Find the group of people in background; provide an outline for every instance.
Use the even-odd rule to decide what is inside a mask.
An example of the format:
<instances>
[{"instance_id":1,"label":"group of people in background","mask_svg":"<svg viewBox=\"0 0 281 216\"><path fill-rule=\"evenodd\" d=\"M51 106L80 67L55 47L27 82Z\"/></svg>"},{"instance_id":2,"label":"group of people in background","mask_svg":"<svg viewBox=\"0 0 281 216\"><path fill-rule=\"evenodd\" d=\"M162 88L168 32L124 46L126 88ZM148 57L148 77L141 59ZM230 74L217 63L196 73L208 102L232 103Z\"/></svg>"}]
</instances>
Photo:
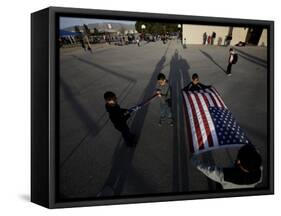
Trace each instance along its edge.
<instances>
[{"instance_id":1,"label":"group of people in background","mask_svg":"<svg viewBox=\"0 0 281 216\"><path fill-rule=\"evenodd\" d=\"M212 32L212 33L208 35L207 32L204 32L203 34L202 41L203 39L202 44L205 45L213 45L215 44L215 40L217 37L216 32ZM218 37L216 44L220 46L222 45L227 46L229 46L232 39L232 37L233 36L227 35L224 40L224 41L223 43L223 39L222 37Z\"/></svg>"},{"instance_id":2,"label":"group of people in background","mask_svg":"<svg viewBox=\"0 0 281 216\"><path fill-rule=\"evenodd\" d=\"M216 36L216 32L211 32L213 33L209 35L205 32L204 31L203 38L203 45L207 45L206 44L210 45L214 45L214 43Z\"/></svg>"}]
</instances>

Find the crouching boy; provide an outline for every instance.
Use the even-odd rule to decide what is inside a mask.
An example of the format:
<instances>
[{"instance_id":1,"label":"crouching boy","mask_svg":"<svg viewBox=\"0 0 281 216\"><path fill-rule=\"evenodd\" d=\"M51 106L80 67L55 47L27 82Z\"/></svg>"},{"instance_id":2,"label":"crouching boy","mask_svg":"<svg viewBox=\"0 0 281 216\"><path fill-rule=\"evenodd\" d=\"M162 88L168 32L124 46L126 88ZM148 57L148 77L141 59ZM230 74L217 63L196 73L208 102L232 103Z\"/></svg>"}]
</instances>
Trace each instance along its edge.
<instances>
[{"instance_id":1,"label":"crouching boy","mask_svg":"<svg viewBox=\"0 0 281 216\"><path fill-rule=\"evenodd\" d=\"M132 134L127 124L127 120L130 118L130 114L127 109L121 108L117 102L117 98L115 94L109 91L104 93L104 98L106 103L105 106L107 112L109 113L109 117L115 128L121 133L124 140L127 145L128 146L132 146L136 144L135 141L135 135Z\"/></svg>"}]
</instances>

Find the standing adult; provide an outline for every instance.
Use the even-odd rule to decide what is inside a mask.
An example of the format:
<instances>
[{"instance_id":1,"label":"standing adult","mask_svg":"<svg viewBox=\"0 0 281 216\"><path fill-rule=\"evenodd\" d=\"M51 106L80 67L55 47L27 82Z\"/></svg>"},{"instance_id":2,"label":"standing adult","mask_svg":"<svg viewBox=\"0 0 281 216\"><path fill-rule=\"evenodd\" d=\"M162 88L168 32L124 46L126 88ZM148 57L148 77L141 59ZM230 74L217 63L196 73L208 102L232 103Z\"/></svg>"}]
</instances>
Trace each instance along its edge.
<instances>
[{"instance_id":1,"label":"standing adult","mask_svg":"<svg viewBox=\"0 0 281 216\"><path fill-rule=\"evenodd\" d=\"M207 40L207 34L208 33L204 32L203 37L203 45L205 45Z\"/></svg>"},{"instance_id":2,"label":"standing adult","mask_svg":"<svg viewBox=\"0 0 281 216\"><path fill-rule=\"evenodd\" d=\"M207 41L208 39L208 45L212 44L211 43L211 35L209 35Z\"/></svg>"},{"instance_id":3,"label":"standing adult","mask_svg":"<svg viewBox=\"0 0 281 216\"><path fill-rule=\"evenodd\" d=\"M216 37L216 32L213 32L212 34L211 41L211 45L215 44L214 43L214 41Z\"/></svg>"},{"instance_id":4,"label":"standing adult","mask_svg":"<svg viewBox=\"0 0 281 216\"><path fill-rule=\"evenodd\" d=\"M199 75L196 73L195 72L192 76L192 80L191 81L188 85L183 88L183 90L188 91L198 91L206 89L212 87L209 85L205 85L201 83L200 83L199 79Z\"/></svg>"},{"instance_id":5,"label":"standing adult","mask_svg":"<svg viewBox=\"0 0 281 216\"><path fill-rule=\"evenodd\" d=\"M138 47L142 46L140 44L140 39L138 38L136 40Z\"/></svg>"}]
</instances>

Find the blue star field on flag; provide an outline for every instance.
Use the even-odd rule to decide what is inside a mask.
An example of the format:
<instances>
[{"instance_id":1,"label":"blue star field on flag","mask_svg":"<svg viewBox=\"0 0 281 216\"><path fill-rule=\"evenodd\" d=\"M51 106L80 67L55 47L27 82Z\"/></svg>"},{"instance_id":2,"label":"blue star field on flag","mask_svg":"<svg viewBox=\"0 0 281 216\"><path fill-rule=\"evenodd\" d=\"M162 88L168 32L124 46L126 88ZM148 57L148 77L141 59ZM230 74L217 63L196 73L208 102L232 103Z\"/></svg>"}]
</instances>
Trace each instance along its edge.
<instances>
[{"instance_id":1,"label":"blue star field on flag","mask_svg":"<svg viewBox=\"0 0 281 216\"><path fill-rule=\"evenodd\" d=\"M214 107L209 107L209 110L213 120L218 138L219 145L243 144L250 144L250 142L241 128L237 123L236 121L229 110L224 108Z\"/></svg>"}]
</instances>

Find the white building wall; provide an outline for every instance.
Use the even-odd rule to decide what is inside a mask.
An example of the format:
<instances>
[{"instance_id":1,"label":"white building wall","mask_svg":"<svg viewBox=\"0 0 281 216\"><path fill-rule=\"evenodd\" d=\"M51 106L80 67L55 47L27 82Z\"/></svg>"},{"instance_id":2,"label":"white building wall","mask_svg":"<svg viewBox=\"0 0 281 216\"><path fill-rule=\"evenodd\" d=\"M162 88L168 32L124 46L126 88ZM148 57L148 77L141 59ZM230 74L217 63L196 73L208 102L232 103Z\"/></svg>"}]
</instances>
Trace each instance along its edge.
<instances>
[{"instance_id":1,"label":"white building wall","mask_svg":"<svg viewBox=\"0 0 281 216\"><path fill-rule=\"evenodd\" d=\"M232 39L230 45L234 45L240 42L240 41L244 42L246 41L246 37L248 32L248 28L240 27L234 27L233 30L232 35Z\"/></svg>"},{"instance_id":2,"label":"white building wall","mask_svg":"<svg viewBox=\"0 0 281 216\"><path fill-rule=\"evenodd\" d=\"M258 46L266 46L267 48L267 29L263 29L262 34L259 41Z\"/></svg>"},{"instance_id":3,"label":"white building wall","mask_svg":"<svg viewBox=\"0 0 281 216\"><path fill-rule=\"evenodd\" d=\"M182 36L183 34L182 41L184 44L185 40L187 44L203 44L203 35L205 31L209 37L210 34L211 36L213 32L216 32L216 37L214 43L214 45L217 45L218 43L219 38L221 38L223 44L224 41L227 34L228 34L229 28L230 27L220 26L213 26L201 25L197 25L183 24L182 31ZM183 39L187 38L186 39L186 40Z\"/></svg>"}]
</instances>

